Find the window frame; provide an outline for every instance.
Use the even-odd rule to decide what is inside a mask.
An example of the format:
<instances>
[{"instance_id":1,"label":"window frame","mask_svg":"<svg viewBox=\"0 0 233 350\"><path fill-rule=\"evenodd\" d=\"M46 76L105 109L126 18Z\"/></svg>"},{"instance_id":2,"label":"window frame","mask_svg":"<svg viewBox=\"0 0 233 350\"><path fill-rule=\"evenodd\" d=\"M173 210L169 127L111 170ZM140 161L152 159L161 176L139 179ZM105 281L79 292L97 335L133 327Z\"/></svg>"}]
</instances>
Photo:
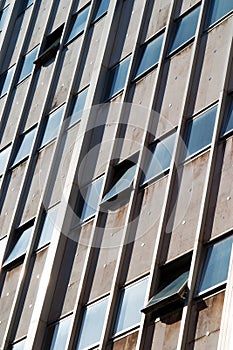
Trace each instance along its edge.
<instances>
[{"instance_id":1,"label":"window frame","mask_svg":"<svg viewBox=\"0 0 233 350\"><path fill-rule=\"evenodd\" d=\"M110 0L100 0L98 4L98 6L96 6L96 10L95 8L93 19L91 23L94 24L97 22L107 14L109 8L110 2ZM107 1L108 3L107 8L99 14L98 15L99 11L100 7L101 7L102 1Z\"/></svg>"},{"instance_id":2,"label":"window frame","mask_svg":"<svg viewBox=\"0 0 233 350\"><path fill-rule=\"evenodd\" d=\"M214 27L224 20L229 16L233 14L233 6L232 9L216 19L212 22L211 20L212 14L213 9L215 4L214 3L215 0L212 2L210 2L207 11L207 15L205 29L208 30L212 29ZM221 0L220 0L220 2L223 1Z\"/></svg>"},{"instance_id":3,"label":"window frame","mask_svg":"<svg viewBox=\"0 0 233 350\"><path fill-rule=\"evenodd\" d=\"M1 81L1 77L5 75L4 79L5 80L0 83L0 99L5 96L9 92L12 81L14 76L16 65L14 64L10 67L0 75L0 79ZM6 88L4 89L4 87L6 82L9 77L9 81L7 85L7 90ZM8 74L9 74L10 72L10 78ZM3 89L5 90L4 92Z\"/></svg>"},{"instance_id":4,"label":"window frame","mask_svg":"<svg viewBox=\"0 0 233 350\"><path fill-rule=\"evenodd\" d=\"M87 24L88 18L90 14L91 4L91 2L89 2L86 4L80 9L72 15L71 20L71 26L69 31L67 35L67 40L66 38L65 46L69 45L72 42L82 35L85 30L85 28ZM71 35L75 25L75 23L79 15L85 11L87 11L87 13L85 21L82 29L77 32L71 37Z\"/></svg>"},{"instance_id":5,"label":"window frame","mask_svg":"<svg viewBox=\"0 0 233 350\"><path fill-rule=\"evenodd\" d=\"M39 45L37 45L28 52L22 56L22 61L20 73L19 73L16 85L17 86L29 77L33 72L36 67L37 55L38 57L39 49ZM34 51L35 53L35 57L33 57L32 66L30 72L22 76L23 71L25 63L27 57L33 53Z\"/></svg>"},{"instance_id":6,"label":"window frame","mask_svg":"<svg viewBox=\"0 0 233 350\"><path fill-rule=\"evenodd\" d=\"M71 106L69 116L67 117L68 123L67 129L69 129L73 127L79 123L81 121L85 107L86 102L89 88L89 85L83 89L75 94L73 97L72 105ZM74 113L79 115L79 117L77 120L73 121L72 120L74 109L75 111L76 104L78 104L78 99L83 97L84 95L84 102L82 108L77 110L79 111Z\"/></svg>"},{"instance_id":7,"label":"window frame","mask_svg":"<svg viewBox=\"0 0 233 350\"><path fill-rule=\"evenodd\" d=\"M29 130L27 130L18 136L17 148L17 152L14 155L14 157L11 165L10 168L13 169L25 161L30 157L36 137L37 131L37 125L33 125ZM27 135L31 133L32 132L34 132L34 135L32 136L32 140L29 153L25 154L18 159L20 160L17 160L18 156L18 154L23 144L24 140Z\"/></svg>"}]
</instances>

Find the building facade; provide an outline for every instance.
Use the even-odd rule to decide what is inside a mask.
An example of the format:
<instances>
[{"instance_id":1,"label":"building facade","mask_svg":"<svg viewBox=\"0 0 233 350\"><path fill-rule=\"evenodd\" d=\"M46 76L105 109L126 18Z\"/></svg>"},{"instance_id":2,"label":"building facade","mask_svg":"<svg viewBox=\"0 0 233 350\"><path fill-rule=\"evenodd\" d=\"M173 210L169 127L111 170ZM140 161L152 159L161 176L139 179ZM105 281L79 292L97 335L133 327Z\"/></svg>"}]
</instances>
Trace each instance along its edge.
<instances>
[{"instance_id":1,"label":"building facade","mask_svg":"<svg viewBox=\"0 0 233 350\"><path fill-rule=\"evenodd\" d=\"M233 350L233 259L232 255L233 199L232 177L233 173L233 4L231 0L1 0L0 7L0 261L0 350L32 350L81 350L85 349L114 350Z\"/></svg>"}]
</instances>

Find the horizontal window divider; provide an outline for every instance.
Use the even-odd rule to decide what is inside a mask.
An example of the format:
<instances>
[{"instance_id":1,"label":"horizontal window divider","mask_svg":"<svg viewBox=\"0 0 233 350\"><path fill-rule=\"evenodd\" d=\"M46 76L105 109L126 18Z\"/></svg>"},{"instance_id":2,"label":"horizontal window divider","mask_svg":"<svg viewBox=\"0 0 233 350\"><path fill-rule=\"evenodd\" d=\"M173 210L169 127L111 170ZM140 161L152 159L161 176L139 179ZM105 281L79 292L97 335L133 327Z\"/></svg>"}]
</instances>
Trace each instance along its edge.
<instances>
[{"instance_id":1,"label":"horizontal window divider","mask_svg":"<svg viewBox=\"0 0 233 350\"><path fill-rule=\"evenodd\" d=\"M217 294L225 289L227 284L227 280L224 281L207 289L199 293L198 293L194 296L194 300L198 300L211 297L212 296L215 294Z\"/></svg>"},{"instance_id":2,"label":"horizontal window divider","mask_svg":"<svg viewBox=\"0 0 233 350\"><path fill-rule=\"evenodd\" d=\"M157 62L149 68L147 70L140 74L134 77L131 81L133 83L137 83L154 70L158 67L159 62Z\"/></svg>"},{"instance_id":3,"label":"horizontal window divider","mask_svg":"<svg viewBox=\"0 0 233 350\"><path fill-rule=\"evenodd\" d=\"M149 187L162 179L168 175L170 170L170 166L169 168L162 171L161 172L150 179L140 184L140 188L144 188Z\"/></svg>"},{"instance_id":4,"label":"horizontal window divider","mask_svg":"<svg viewBox=\"0 0 233 350\"><path fill-rule=\"evenodd\" d=\"M192 37L183 43L178 47L173 50L174 51L169 52L169 53L166 57L166 59L170 59L174 57L178 54L179 54L185 50L187 48L193 44L195 39L195 36Z\"/></svg>"},{"instance_id":5,"label":"horizontal window divider","mask_svg":"<svg viewBox=\"0 0 233 350\"><path fill-rule=\"evenodd\" d=\"M218 26L218 25L229 17L231 17L233 14L233 10L231 10L231 11L227 13L213 23L209 26L206 26L204 29L203 33L208 33Z\"/></svg>"}]
</instances>

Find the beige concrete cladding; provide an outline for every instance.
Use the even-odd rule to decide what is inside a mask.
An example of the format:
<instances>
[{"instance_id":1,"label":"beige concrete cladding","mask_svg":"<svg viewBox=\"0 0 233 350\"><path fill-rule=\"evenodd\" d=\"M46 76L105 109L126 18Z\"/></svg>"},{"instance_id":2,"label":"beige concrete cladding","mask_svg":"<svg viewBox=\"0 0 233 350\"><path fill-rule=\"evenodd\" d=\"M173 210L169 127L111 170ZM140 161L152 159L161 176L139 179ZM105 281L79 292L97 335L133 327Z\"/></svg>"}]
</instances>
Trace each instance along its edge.
<instances>
[{"instance_id":1,"label":"beige concrete cladding","mask_svg":"<svg viewBox=\"0 0 233 350\"><path fill-rule=\"evenodd\" d=\"M226 335L231 333L232 276L227 280L228 269L233 270L231 249L233 224L233 192L232 188L233 162L232 122L233 118L233 7L230 0L16 0L4 0L0 5L0 263L0 349L7 350L21 345L26 350L82 350L86 349L121 350L232 350ZM21 134L34 128L34 139L25 144ZM25 147L25 158L12 166L20 146ZM46 118L62 105L62 114L48 122ZM45 146L40 146L46 126L51 139ZM30 61L30 52L38 46L37 56ZM46 235L44 243L38 248L41 232ZM141 312L153 295L154 304ZM179 38L178 46L170 53L172 43ZM2 11L8 6L9 13L6 22ZM18 83L22 68L26 72L23 80ZM67 41L73 27L77 35ZM216 106L216 115L208 114L212 106ZM5 260L13 251L13 262ZM192 153L185 159L185 147ZM232 117L225 133L227 117ZM210 14L217 16L210 25ZM103 199L112 190L112 198ZM54 31L62 26L61 33Z\"/></svg>"}]
</instances>

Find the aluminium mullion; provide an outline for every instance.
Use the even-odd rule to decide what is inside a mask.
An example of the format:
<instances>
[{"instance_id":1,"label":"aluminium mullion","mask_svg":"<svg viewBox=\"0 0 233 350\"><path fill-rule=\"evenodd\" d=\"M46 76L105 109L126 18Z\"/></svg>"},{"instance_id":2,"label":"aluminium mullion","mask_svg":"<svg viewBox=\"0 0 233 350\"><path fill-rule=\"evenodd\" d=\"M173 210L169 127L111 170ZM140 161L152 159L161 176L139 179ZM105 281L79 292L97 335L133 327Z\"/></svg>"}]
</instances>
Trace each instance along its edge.
<instances>
[{"instance_id":1,"label":"aluminium mullion","mask_svg":"<svg viewBox=\"0 0 233 350\"><path fill-rule=\"evenodd\" d=\"M188 284L189 291L188 298L182 317L179 337L178 342L177 350L185 350L186 346L189 323L191 316L192 302L195 292L195 287L198 274L200 269L203 243L203 239L205 228L205 224L208 219L208 209L211 192L212 183L214 179L215 171L215 167L217 160L218 142L225 110L229 84L230 84L231 72L231 68L233 56L233 39L231 39L228 55L227 54L228 60L226 64L224 75L223 89L220 95L213 136L208 162L200 208L198 222L195 236L195 240L191 265ZM228 288L232 289L232 286Z\"/></svg>"}]
</instances>

